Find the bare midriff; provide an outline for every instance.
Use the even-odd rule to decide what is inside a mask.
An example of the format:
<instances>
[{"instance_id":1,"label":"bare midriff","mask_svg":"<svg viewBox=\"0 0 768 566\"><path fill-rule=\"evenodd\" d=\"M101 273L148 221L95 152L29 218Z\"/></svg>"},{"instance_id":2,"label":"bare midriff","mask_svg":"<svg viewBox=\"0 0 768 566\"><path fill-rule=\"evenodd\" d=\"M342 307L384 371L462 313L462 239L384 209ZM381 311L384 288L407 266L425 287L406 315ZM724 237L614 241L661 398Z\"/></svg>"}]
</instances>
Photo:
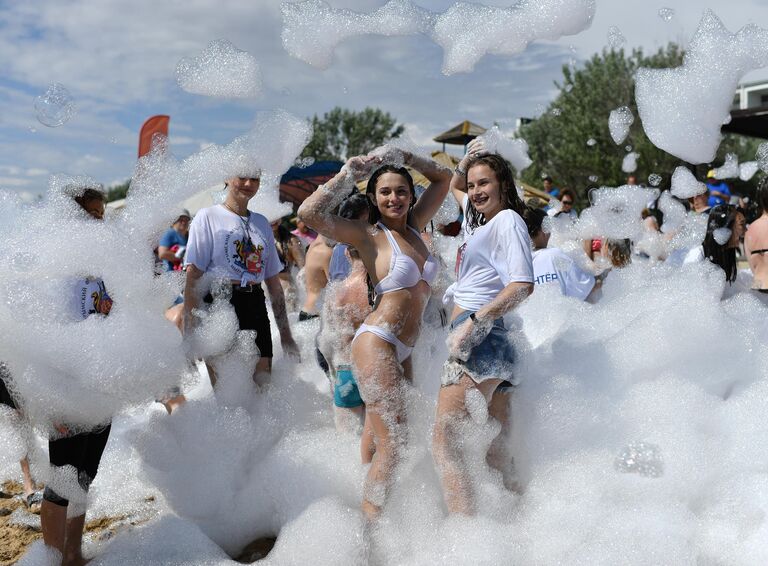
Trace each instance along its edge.
<instances>
[{"instance_id":1,"label":"bare midriff","mask_svg":"<svg viewBox=\"0 0 768 566\"><path fill-rule=\"evenodd\" d=\"M418 338L424 310L431 295L431 287L423 280L412 287L386 293L382 295L375 306L375 310L366 318L365 324L383 327L392 332L400 341L409 346L413 346Z\"/></svg>"}]
</instances>

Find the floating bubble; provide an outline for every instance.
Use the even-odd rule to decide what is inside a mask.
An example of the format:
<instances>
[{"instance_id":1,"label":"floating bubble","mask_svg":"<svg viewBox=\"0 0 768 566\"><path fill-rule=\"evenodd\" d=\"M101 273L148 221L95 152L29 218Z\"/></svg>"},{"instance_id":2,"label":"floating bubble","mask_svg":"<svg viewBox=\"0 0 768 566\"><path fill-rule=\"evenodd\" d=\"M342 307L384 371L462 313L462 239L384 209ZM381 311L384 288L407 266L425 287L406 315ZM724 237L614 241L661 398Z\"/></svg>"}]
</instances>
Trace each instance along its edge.
<instances>
[{"instance_id":1,"label":"floating bubble","mask_svg":"<svg viewBox=\"0 0 768 566\"><path fill-rule=\"evenodd\" d=\"M614 49L618 49L622 47L626 41L625 37L617 26L611 26L608 31L608 44L610 48Z\"/></svg>"},{"instance_id":2,"label":"floating bubble","mask_svg":"<svg viewBox=\"0 0 768 566\"><path fill-rule=\"evenodd\" d=\"M629 133L631 125L633 124L635 119L629 107L624 106L611 111L609 118L609 129L612 138L617 145L623 143Z\"/></svg>"},{"instance_id":3,"label":"floating bubble","mask_svg":"<svg viewBox=\"0 0 768 566\"><path fill-rule=\"evenodd\" d=\"M756 158L759 168L764 172L768 173L768 142L762 142L758 147L756 154Z\"/></svg>"},{"instance_id":4,"label":"floating bubble","mask_svg":"<svg viewBox=\"0 0 768 566\"><path fill-rule=\"evenodd\" d=\"M588 178L588 180L592 183L597 183L599 179L600 178L596 175L590 175Z\"/></svg>"},{"instance_id":5,"label":"floating bubble","mask_svg":"<svg viewBox=\"0 0 768 566\"><path fill-rule=\"evenodd\" d=\"M737 154L729 153L725 157L725 161L723 165L714 169L714 174L716 179L721 179L734 178L740 176L740 171Z\"/></svg>"},{"instance_id":6,"label":"floating bubble","mask_svg":"<svg viewBox=\"0 0 768 566\"><path fill-rule=\"evenodd\" d=\"M312 166L315 162L315 158L311 156L301 158L297 159L294 166L301 168L306 168Z\"/></svg>"},{"instance_id":7,"label":"floating bubble","mask_svg":"<svg viewBox=\"0 0 768 566\"><path fill-rule=\"evenodd\" d=\"M675 9L664 7L658 10L658 16L667 23L672 20L675 14Z\"/></svg>"},{"instance_id":8,"label":"floating bubble","mask_svg":"<svg viewBox=\"0 0 768 566\"><path fill-rule=\"evenodd\" d=\"M590 147L592 147L596 145L597 143L597 141L593 138L591 138L586 141L586 145Z\"/></svg>"},{"instance_id":9,"label":"floating bubble","mask_svg":"<svg viewBox=\"0 0 768 566\"><path fill-rule=\"evenodd\" d=\"M739 164L739 179L746 182L750 180L755 174L759 168L757 161L750 161Z\"/></svg>"},{"instance_id":10,"label":"floating bubble","mask_svg":"<svg viewBox=\"0 0 768 566\"><path fill-rule=\"evenodd\" d=\"M654 444L643 442L632 442L623 449L615 461L614 466L616 470L625 473L635 473L643 476L655 478L663 476L664 470L664 466L660 448Z\"/></svg>"},{"instance_id":11,"label":"floating bubble","mask_svg":"<svg viewBox=\"0 0 768 566\"><path fill-rule=\"evenodd\" d=\"M76 108L73 98L67 89L61 83L52 83L43 95L38 96L34 105L35 107L37 120L44 125L50 127L57 127L61 126L70 120L76 112Z\"/></svg>"},{"instance_id":12,"label":"floating bubble","mask_svg":"<svg viewBox=\"0 0 768 566\"><path fill-rule=\"evenodd\" d=\"M566 84L564 88L565 92L570 93L573 89L573 85L569 83L570 84Z\"/></svg>"},{"instance_id":13,"label":"floating bubble","mask_svg":"<svg viewBox=\"0 0 768 566\"><path fill-rule=\"evenodd\" d=\"M624 158L622 164L622 171L626 173L633 173L637 168L637 161L639 154L635 152L629 152Z\"/></svg>"},{"instance_id":14,"label":"floating bubble","mask_svg":"<svg viewBox=\"0 0 768 566\"><path fill-rule=\"evenodd\" d=\"M698 181L691 171L684 166L680 166L675 169L671 179L671 194L682 199L690 198L708 191L705 183Z\"/></svg>"},{"instance_id":15,"label":"floating bubble","mask_svg":"<svg viewBox=\"0 0 768 566\"><path fill-rule=\"evenodd\" d=\"M633 146L631 145L626 145L624 149L626 150L624 151L631 152L633 148Z\"/></svg>"},{"instance_id":16,"label":"floating bubble","mask_svg":"<svg viewBox=\"0 0 768 566\"><path fill-rule=\"evenodd\" d=\"M653 173L649 175L648 180L649 184L654 187L658 187L661 183L663 179L661 175L654 173Z\"/></svg>"},{"instance_id":17,"label":"floating bubble","mask_svg":"<svg viewBox=\"0 0 768 566\"><path fill-rule=\"evenodd\" d=\"M206 96L230 98L251 98L259 95L262 88L261 75L258 64L252 55L237 48L227 40L214 40L195 58L182 58L176 68L177 81L180 87L187 92Z\"/></svg>"},{"instance_id":18,"label":"floating bubble","mask_svg":"<svg viewBox=\"0 0 768 566\"><path fill-rule=\"evenodd\" d=\"M555 107L551 109L550 114L555 117L557 117L561 115L562 114L562 110L559 108Z\"/></svg>"}]
</instances>

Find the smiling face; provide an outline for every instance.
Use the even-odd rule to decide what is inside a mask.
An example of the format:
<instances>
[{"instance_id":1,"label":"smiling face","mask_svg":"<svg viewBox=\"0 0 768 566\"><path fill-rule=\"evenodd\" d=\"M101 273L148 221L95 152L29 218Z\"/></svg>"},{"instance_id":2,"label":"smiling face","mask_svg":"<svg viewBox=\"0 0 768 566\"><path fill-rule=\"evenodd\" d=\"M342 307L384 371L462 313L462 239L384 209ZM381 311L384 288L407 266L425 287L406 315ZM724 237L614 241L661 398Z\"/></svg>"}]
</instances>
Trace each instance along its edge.
<instances>
[{"instance_id":1,"label":"smiling face","mask_svg":"<svg viewBox=\"0 0 768 566\"><path fill-rule=\"evenodd\" d=\"M487 164L481 163L470 168L467 172L467 181L468 197L475 210L489 220L504 208L502 197L500 184L494 171Z\"/></svg>"},{"instance_id":2,"label":"smiling face","mask_svg":"<svg viewBox=\"0 0 768 566\"><path fill-rule=\"evenodd\" d=\"M400 174L391 172L386 172L379 176L376 183L375 194L375 203L382 217L395 219L401 218L407 214L412 201L413 197L408 181Z\"/></svg>"},{"instance_id":3,"label":"smiling face","mask_svg":"<svg viewBox=\"0 0 768 566\"><path fill-rule=\"evenodd\" d=\"M227 180L227 184L232 195L234 197L239 200L250 200L257 193L260 186L260 178L255 178L235 177Z\"/></svg>"}]
</instances>

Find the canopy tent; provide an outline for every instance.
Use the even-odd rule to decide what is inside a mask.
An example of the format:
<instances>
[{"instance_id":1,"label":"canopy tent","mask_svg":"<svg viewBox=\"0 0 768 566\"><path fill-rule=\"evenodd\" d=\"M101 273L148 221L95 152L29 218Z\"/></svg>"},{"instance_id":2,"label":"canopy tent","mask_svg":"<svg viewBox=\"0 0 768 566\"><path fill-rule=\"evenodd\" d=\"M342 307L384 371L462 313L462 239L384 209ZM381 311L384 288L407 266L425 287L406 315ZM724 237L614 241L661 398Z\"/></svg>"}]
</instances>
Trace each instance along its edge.
<instances>
[{"instance_id":1,"label":"canopy tent","mask_svg":"<svg viewBox=\"0 0 768 566\"><path fill-rule=\"evenodd\" d=\"M742 110L734 110L730 113L731 119L729 123L722 126L722 132L738 134L757 138L768 139L768 105L755 108L751 108Z\"/></svg>"},{"instance_id":2,"label":"canopy tent","mask_svg":"<svg viewBox=\"0 0 768 566\"><path fill-rule=\"evenodd\" d=\"M432 139L437 142L443 144L443 153L445 150L445 144L458 145L466 146L471 140L485 132L486 128L473 123L465 119L464 121Z\"/></svg>"},{"instance_id":3,"label":"canopy tent","mask_svg":"<svg viewBox=\"0 0 768 566\"><path fill-rule=\"evenodd\" d=\"M280 200L286 202L291 202L296 209L307 197L315 191L317 187L331 179L341 170L343 163L339 161L318 161L308 167L292 167L281 177L280 186Z\"/></svg>"}]
</instances>

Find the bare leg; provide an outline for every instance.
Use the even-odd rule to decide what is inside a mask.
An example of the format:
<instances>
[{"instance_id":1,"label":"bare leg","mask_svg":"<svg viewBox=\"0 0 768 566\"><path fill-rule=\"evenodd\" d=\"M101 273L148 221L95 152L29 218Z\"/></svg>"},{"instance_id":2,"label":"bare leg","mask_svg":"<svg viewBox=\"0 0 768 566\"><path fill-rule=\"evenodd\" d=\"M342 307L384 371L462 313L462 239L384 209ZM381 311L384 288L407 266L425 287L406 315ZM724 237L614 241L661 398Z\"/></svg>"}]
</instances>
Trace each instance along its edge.
<instances>
[{"instance_id":1,"label":"bare leg","mask_svg":"<svg viewBox=\"0 0 768 566\"><path fill-rule=\"evenodd\" d=\"M497 389L493 394L489 407L489 415L501 423L501 433L493 440L486 458L487 464L492 468L499 471L502 475L504 486L511 491L520 493L520 489L515 477L514 460L509 448L509 444L512 426L510 415L511 409L511 398L513 390L500 391Z\"/></svg>"},{"instance_id":2,"label":"bare leg","mask_svg":"<svg viewBox=\"0 0 768 566\"><path fill-rule=\"evenodd\" d=\"M175 397L167 399L162 402L168 414L172 414L175 410L186 402L186 398L183 394Z\"/></svg>"},{"instance_id":3,"label":"bare leg","mask_svg":"<svg viewBox=\"0 0 768 566\"><path fill-rule=\"evenodd\" d=\"M184 309L184 304L180 303L171 307L165 311L165 318L174 324L178 328L181 333L183 333Z\"/></svg>"},{"instance_id":4,"label":"bare leg","mask_svg":"<svg viewBox=\"0 0 768 566\"><path fill-rule=\"evenodd\" d=\"M466 405L466 393L472 389L477 389L487 397L486 393L494 390L501 381L494 379L477 384L465 373L458 383L441 387L439 393L433 440L433 452L443 487L445 502L450 513L460 513L470 515L474 513L474 498L466 464L463 455L464 450L461 429L469 423L469 415Z\"/></svg>"},{"instance_id":5,"label":"bare leg","mask_svg":"<svg viewBox=\"0 0 768 566\"><path fill-rule=\"evenodd\" d=\"M83 566L87 562L82 555L82 540L85 521L85 514L71 518L66 521L66 536L64 557L63 562L63 566Z\"/></svg>"},{"instance_id":6,"label":"bare leg","mask_svg":"<svg viewBox=\"0 0 768 566\"><path fill-rule=\"evenodd\" d=\"M376 449L372 427L369 416L366 411L360 447L361 449L361 460L363 464L369 464L372 462Z\"/></svg>"},{"instance_id":7,"label":"bare leg","mask_svg":"<svg viewBox=\"0 0 768 566\"><path fill-rule=\"evenodd\" d=\"M406 443L404 384L403 368L396 358L394 347L389 343L370 333L364 333L354 341L352 349L355 371L362 394L366 403L366 415L373 432L376 449L365 483L363 496L362 509L368 521L377 519L386 501L396 467L399 462Z\"/></svg>"},{"instance_id":8,"label":"bare leg","mask_svg":"<svg viewBox=\"0 0 768 566\"><path fill-rule=\"evenodd\" d=\"M40 513L43 538L45 545L57 549L64 557L65 545L66 523L67 507L55 504L47 500L43 500Z\"/></svg>"},{"instance_id":9,"label":"bare leg","mask_svg":"<svg viewBox=\"0 0 768 566\"><path fill-rule=\"evenodd\" d=\"M23 478L23 483L24 495L28 496L35 492L35 487L34 482L31 475L29 463L27 456L20 461Z\"/></svg>"}]
</instances>

